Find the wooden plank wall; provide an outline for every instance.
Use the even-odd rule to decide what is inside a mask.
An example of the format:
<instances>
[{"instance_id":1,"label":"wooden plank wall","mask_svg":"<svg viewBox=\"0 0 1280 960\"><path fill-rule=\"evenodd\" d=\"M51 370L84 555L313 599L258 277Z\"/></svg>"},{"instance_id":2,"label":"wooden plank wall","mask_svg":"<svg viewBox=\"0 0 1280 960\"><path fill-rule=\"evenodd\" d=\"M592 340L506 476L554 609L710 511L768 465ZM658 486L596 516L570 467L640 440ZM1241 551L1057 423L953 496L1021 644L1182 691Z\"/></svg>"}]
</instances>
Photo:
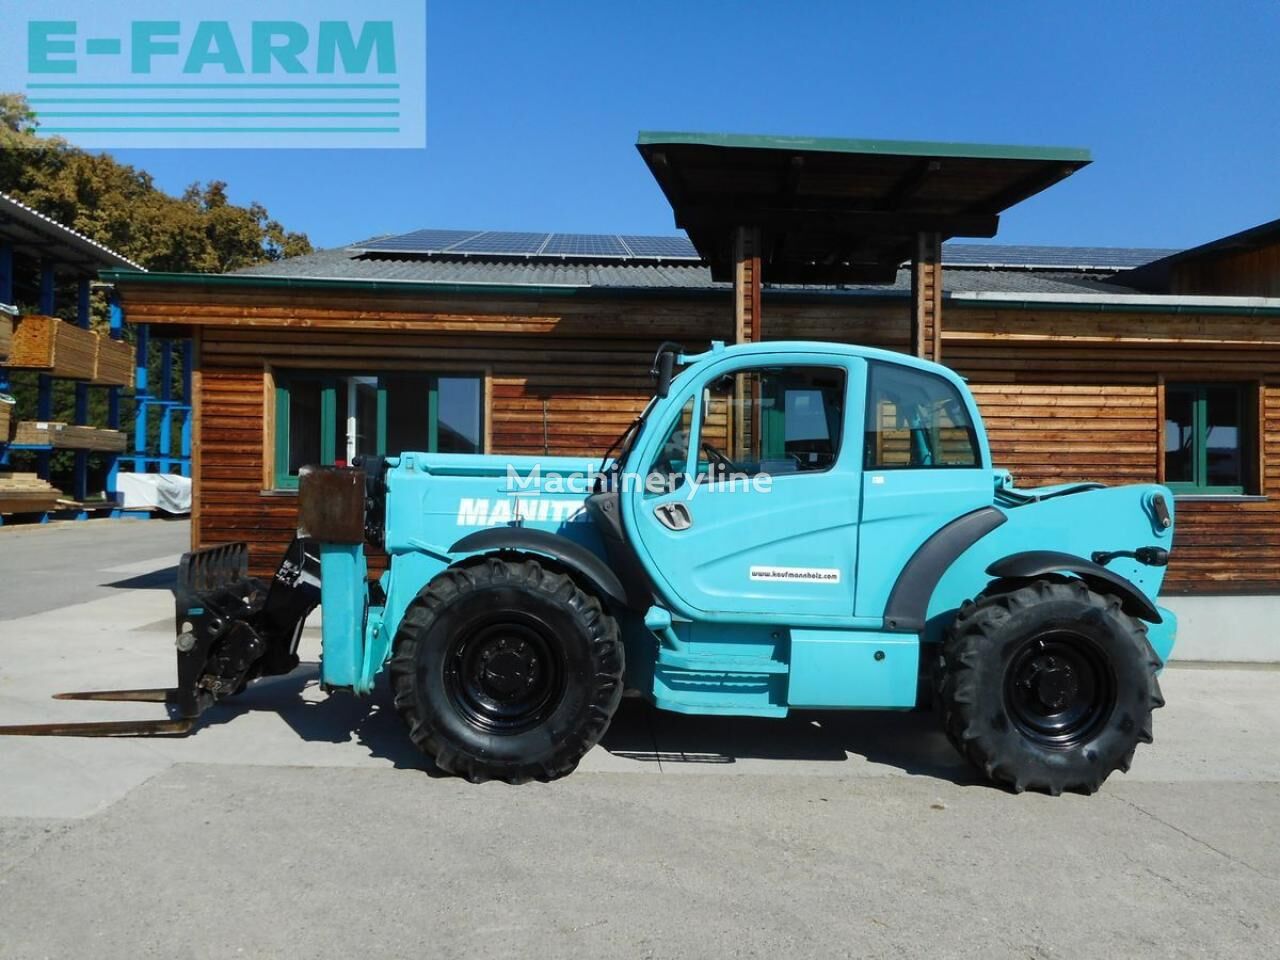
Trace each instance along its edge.
<instances>
[{"instance_id":1,"label":"wooden plank wall","mask_svg":"<svg viewBox=\"0 0 1280 960\"><path fill-rule=\"evenodd\" d=\"M1203 259L1191 260L1175 265L1172 272L1171 292L1185 294L1280 297L1280 242L1256 249L1224 253Z\"/></svg>"},{"instance_id":2,"label":"wooden plank wall","mask_svg":"<svg viewBox=\"0 0 1280 960\"><path fill-rule=\"evenodd\" d=\"M974 382L970 386L982 412L995 464L1011 469L1019 486L1033 486L1087 480L1116 484L1150 481L1156 477L1159 439L1156 384L1142 385L995 384Z\"/></svg>"}]
</instances>

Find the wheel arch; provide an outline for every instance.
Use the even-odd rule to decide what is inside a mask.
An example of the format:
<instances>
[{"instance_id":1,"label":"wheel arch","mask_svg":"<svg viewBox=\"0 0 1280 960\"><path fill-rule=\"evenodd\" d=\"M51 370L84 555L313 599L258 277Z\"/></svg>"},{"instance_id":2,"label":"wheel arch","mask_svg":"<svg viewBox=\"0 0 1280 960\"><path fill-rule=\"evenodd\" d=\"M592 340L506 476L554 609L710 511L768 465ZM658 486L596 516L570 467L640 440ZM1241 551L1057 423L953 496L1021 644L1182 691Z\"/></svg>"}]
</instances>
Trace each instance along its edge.
<instances>
[{"instance_id":1,"label":"wheel arch","mask_svg":"<svg viewBox=\"0 0 1280 960\"><path fill-rule=\"evenodd\" d=\"M531 528L500 527L474 532L450 546L449 553L467 555L464 559L495 555L521 554L551 561L570 575L584 582L593 589L602 600L619 609L627 607L626 591L615 572L597 555L582 545L561 535Z\"/></svg>"},{"instance_id":2,"label":"wheel arch","mask_svg":"<svg viewBox=\"0 0 1280 960\"><path fill-rule=\"evenodd\" d=\"M1001 510L988 506L963 514L941 527L920 545L901 569L887 600L884 615L885 628L895 632L917 633L925 629L929 606L939 582L955 561L975 543L1007 521L1007 517Z\"/></svg>"},{"instance_id":3,"label":"wheel arch","mask_svg":"<svg viewBox=\"0 0 1280 960\"><path fill-rule=\"evenodd\" d=\"M1069 573L1082 580L1097 593L1115 596L1121 600L1123 610L1130 615L1151 623L1160 624L1163 618L1155 604L1130 580L1088 559L1060 551L1024 551L1009 555L990 564L986 569L987 574L998 579L1028 580L1054 573Z\"/></svg>"}]
</instances>

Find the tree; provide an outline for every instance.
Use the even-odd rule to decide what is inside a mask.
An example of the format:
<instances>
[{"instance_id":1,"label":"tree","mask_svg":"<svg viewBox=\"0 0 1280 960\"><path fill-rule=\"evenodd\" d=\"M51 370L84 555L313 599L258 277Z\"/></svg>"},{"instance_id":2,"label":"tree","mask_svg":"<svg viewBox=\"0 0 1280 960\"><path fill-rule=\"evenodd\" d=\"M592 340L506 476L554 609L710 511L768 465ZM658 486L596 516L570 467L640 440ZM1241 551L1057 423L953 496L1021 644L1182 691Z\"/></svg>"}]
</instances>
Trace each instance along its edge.
<instances>
[{"instance_id":1,"label":"tree","mask_svg":"<svg viewBox=\"0 0 1280 960\"><path fill-rule=\"evenodd\" d=\"M286 230L258 201L241 207L229 202L226 182L194 183L176 198L157 188L151 176L104 153L89 153L58 137L37 137L38 117L21 94L0 94L0 190L152 270L187 272L223 272L312 251L307 235Z\"/></svg>"}]
</instances>

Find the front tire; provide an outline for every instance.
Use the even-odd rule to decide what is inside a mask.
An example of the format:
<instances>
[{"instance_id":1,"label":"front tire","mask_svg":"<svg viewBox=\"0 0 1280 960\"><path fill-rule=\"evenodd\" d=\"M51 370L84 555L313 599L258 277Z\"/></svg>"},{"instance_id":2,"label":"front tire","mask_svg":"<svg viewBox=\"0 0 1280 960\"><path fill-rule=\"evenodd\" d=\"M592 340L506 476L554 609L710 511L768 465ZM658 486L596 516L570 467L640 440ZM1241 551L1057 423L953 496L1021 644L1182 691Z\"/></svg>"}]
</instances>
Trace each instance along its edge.
<instances>
[{"instance_id":1,"label":"front tire","mask_svg":"<svg viewBox=\"0 0 1280 960\"><path fill-rule=\"evenodd\" d=\"M1056 577L1002 584L962 607L942 646L937 691L946 733L957 749L990 779L1017 792L1032 788L1055 796L1064 791L1094 793L1116 768L1128 772L1137 744L1152 741L1152 710L1163 705L1156 674L1162 665L1147 641L1145 624L1125 613L1118 598L1097 594L1077 578Z\"/></svg>"},{"instance_id":2,"label":"front tire","mask_svg":"<svg viewBox=\"0 0 1280 960\"><path fill-rule=\"evenodd\" d=\"M434 578L408 607L394 641L394 652L389 667L396 705L416 745L442 769L476 782L495 779L513 783L553 779L569 774L606 731L622 695L623 652L616 620L566 574L548 569L532 558L488 558L474 564L449 568Z\"/></svg>"}]
</instances>

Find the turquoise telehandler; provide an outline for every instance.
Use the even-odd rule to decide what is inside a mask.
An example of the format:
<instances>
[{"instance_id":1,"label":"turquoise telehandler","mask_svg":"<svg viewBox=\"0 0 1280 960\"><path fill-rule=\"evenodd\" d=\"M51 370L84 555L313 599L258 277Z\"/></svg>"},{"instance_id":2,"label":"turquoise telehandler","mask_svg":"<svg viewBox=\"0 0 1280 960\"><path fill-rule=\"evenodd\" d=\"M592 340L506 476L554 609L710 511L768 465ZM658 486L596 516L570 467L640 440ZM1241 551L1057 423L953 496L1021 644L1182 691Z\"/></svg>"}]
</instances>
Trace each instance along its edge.
<instances>
[{"instance_id":1,"label":"turquoise telehandler","mask_svg":"<svg viewBox=\"0 0 1280 960\"><path fill-rule=\"evenodd\" d=\"M82 735L187 734L204 710L259 678L294 670L303 622L317 605L322 609L321 681L326 690L369 694L384 671L411 740L441 768L472 780L543 781L568 774L604 734L624 693L677 713L783 717L792 711L937 707L948 739L988 778L1013 790L1094 792L1115 769L1128 770L1138 742L1150 742L1152 711L1163 704L1156 677L1174 645L1175 618L1156 605L1173 535L1173 497L1164 486L1081 483L1021 490L994 464L979 412L961 377L942 366L890 352L827 343L769 342L686 353L678 344L663 344L653 363L655 397L603 460L407 453L346 468L308 467L300 478L298 535L271 581L248 577L245 545L214 546L183 557L176 593L179 684L173 689L66 694L71 698L164 700L172 706L170 720L7 728L2 732ZM365 550L371 546L389 557L385 572L370 579Z\"/></svg>"}]
</instances>

